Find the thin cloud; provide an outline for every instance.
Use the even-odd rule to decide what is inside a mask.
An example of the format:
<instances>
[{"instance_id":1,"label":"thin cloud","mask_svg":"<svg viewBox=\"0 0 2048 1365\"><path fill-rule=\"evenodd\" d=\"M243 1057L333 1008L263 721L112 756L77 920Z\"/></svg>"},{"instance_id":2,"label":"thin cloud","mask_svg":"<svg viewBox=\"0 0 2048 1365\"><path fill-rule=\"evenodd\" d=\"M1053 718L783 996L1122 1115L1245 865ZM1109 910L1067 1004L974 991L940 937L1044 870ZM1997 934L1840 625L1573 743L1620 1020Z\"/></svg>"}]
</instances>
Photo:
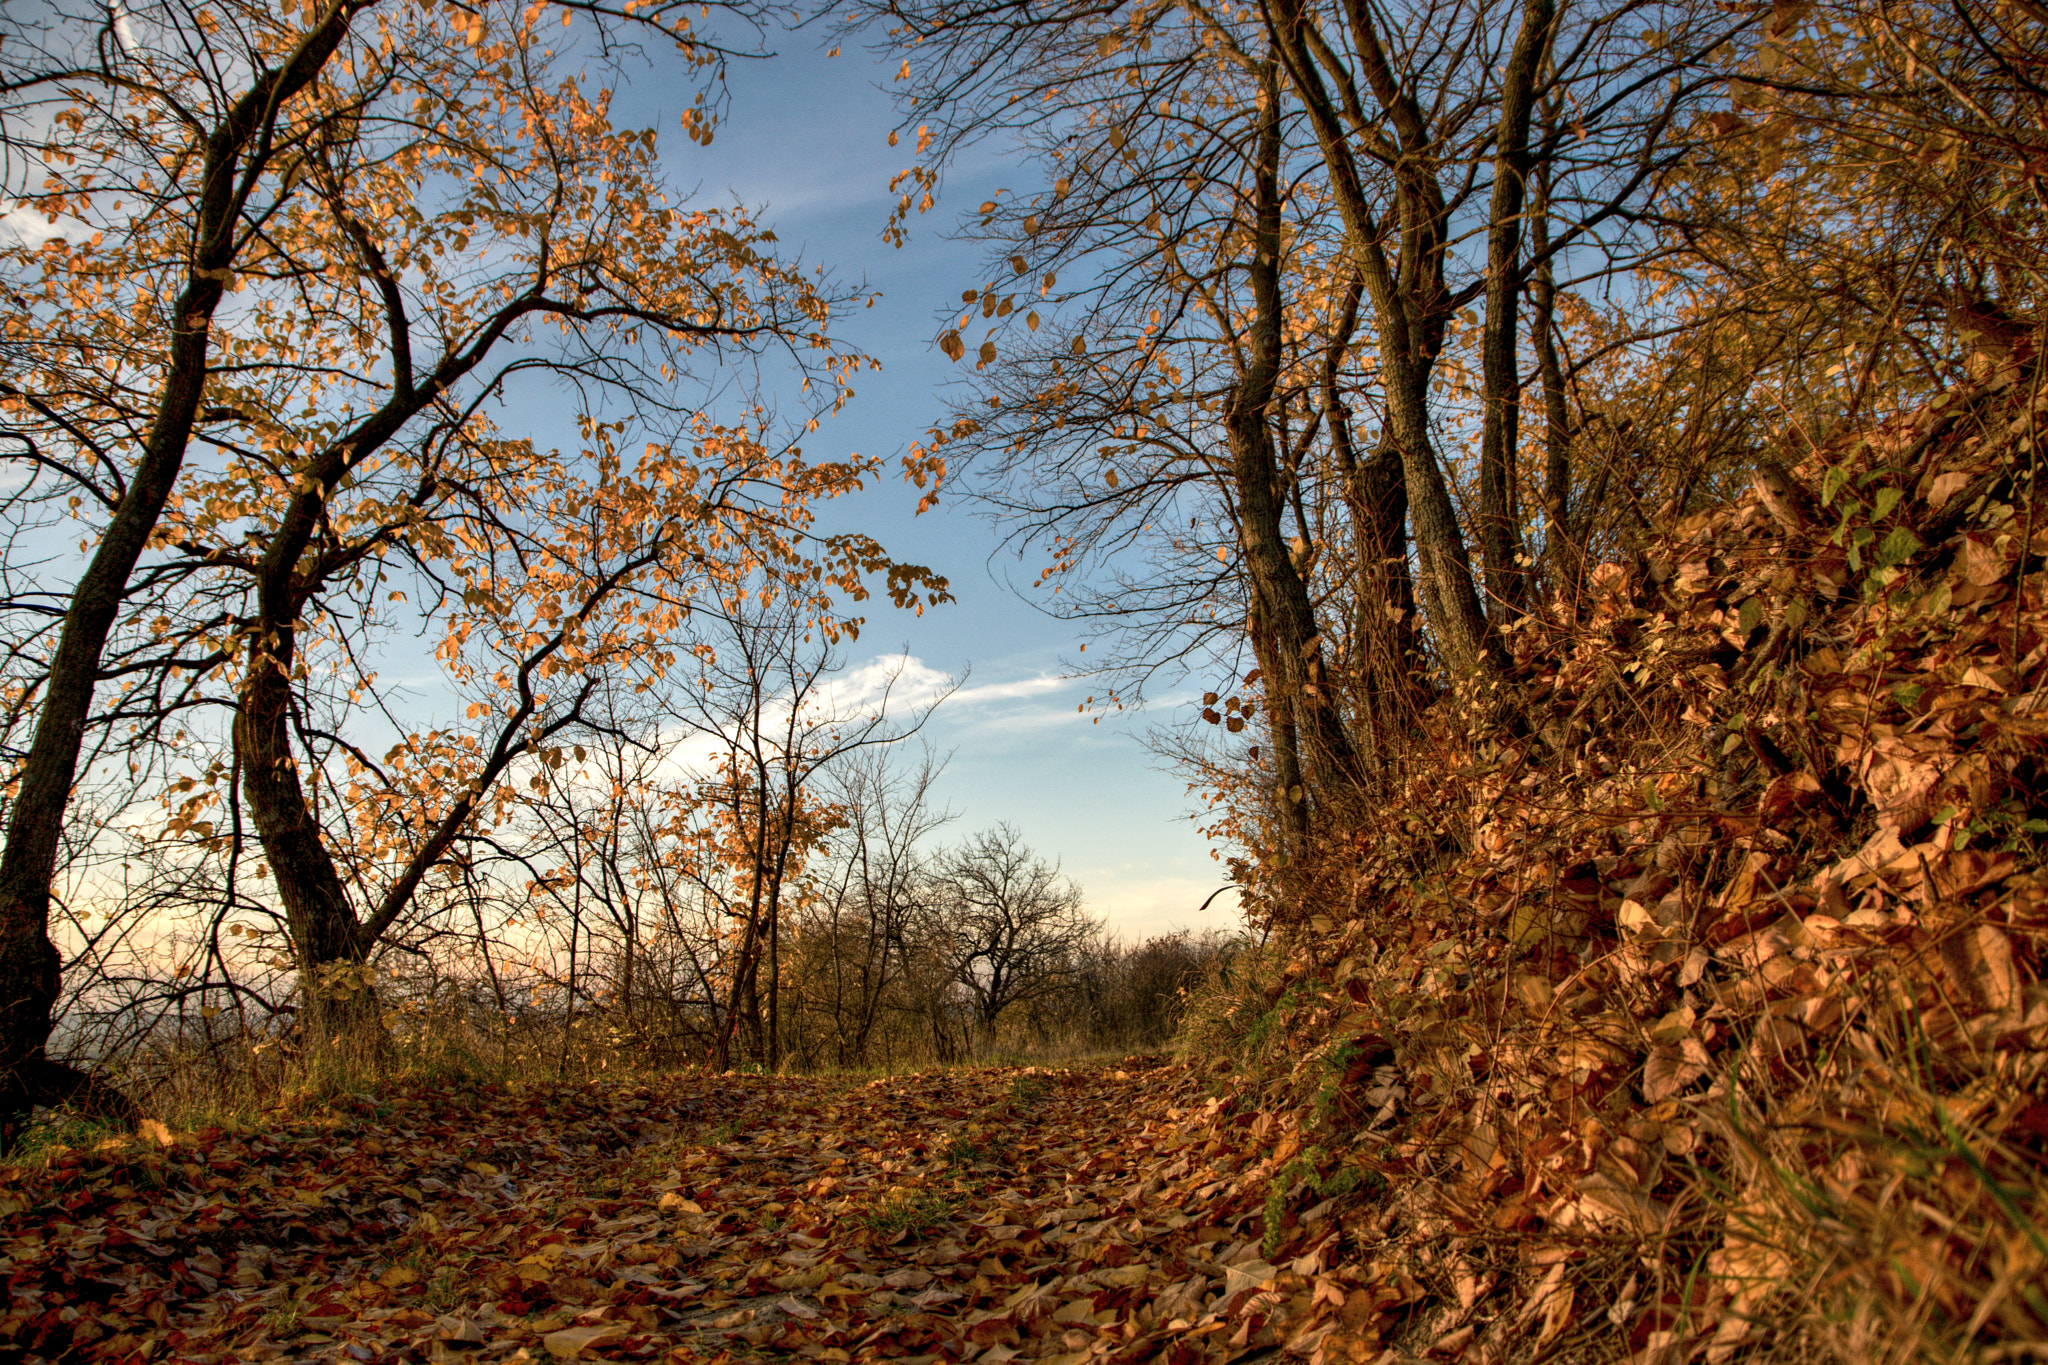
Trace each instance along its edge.
<instances>
[{"instance_id":1,"label":"thin cloud","mask_svg":"<svg viewBox=\"0 0 2048 1365\"><path fill-rule=\"evenodd\" d=\"M19 203L0 200L7 210L0 214L0 242L10 239L35 249L52 240L90 234L87 226L76 218L60 217L54 221L41 211Z\"/></svg>"},{"instance_id":2,"label":"thin cloud","mask_svg":"<svg viewBox=\"0 0 2048 1365\"><path fill-rule=\"evenodd\" d=\"M959 678L932 667L913 654L879 655L852 667L835 679L829 694L831 703L842 708L872 706L886 696L892 709L922 707L944 697L942 714L981 706L1044 696L1071 686L1069 680L1052 674L958 687Z\"/></svg>"},{"instance_id":3,"label":"thin cloud","mask_svg":"<svg viewBox=\"0 0 2048 1365\"><path fill-rule=\"evenodd\" d=\"M962 688L949 700L948 705L969 706L993 702L1039 696L1064 689L1070 685L1069 680L1053 675L1041 675L1034 678Z\"/></svg>"}]
</instances>

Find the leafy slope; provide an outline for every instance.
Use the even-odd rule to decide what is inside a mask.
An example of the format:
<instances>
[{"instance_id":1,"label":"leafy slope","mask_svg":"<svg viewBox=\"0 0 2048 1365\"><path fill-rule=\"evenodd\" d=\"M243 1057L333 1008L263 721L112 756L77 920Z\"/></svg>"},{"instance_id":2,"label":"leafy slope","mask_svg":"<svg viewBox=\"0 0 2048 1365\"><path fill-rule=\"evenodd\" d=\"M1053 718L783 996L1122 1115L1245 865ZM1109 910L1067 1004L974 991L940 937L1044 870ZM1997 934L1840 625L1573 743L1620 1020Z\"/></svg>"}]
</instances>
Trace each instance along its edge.
<instances>
[{"instance_id":1,"label":"leafy slope","mask_svg":"<svg viewBox=\"0 0 2048 1365\"><path fill-rule=\"evenodd\" d=\"M1289 1048L1238 1092L1309 1149L1303 1171L1362 1166L1390 1189L1358 1254L1400 1263L1422 1287L1398 1344L1442 1360L1983 1362L2042 1357L2048 1337L2048 722L2048 522L2035 505L2035 444L2048 430L2048 374L2008 368L1894 424L1789 449L1737 500L1666 526L1635 563L1600 568L1587 618L1568 629L1537 620L1516 633L1523 735L1471 740L1442 712L1383 820L1331 854L1278 910L1289 953L1264 994L1240 1004L1236 1038L1284 1037Z\"/></svg>"},{"instance_id":2,"label":"leafy slope","mask_svg":"<svg viewBox=\"0 0 2048 1365\"><path fill-rule=\"evenodd\" d=\"M1340 1262L1334 1202L1302 1211L1283 1238L1264 1242L1268 1119L1228 1117L1185 1065L1137 1059L1071 1071L930 1073L849 1088L831 1081L718 1077L627 1085L384 1095L381 1106L263 1132L200 1131L164 1145L120 1139L0 1176L0 1238L11 1294L0 1345L31 1360L811 1359L1203 1361L1237 1357L1289 1338L1304 1350L1338 1332L1362 1354L1405 1291L1393 1272Z\"/></svg>"}]
</instances>

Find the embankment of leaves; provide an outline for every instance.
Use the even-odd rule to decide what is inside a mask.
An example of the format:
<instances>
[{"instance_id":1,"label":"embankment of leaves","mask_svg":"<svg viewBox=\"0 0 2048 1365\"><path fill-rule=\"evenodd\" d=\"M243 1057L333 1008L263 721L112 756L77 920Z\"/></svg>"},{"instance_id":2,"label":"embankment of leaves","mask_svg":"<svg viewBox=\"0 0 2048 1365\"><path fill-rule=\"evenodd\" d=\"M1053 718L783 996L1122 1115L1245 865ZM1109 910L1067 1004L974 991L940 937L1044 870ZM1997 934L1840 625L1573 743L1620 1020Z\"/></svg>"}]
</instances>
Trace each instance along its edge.
<instances>
[{"instance_id":1,"label":"embankment of leaves","mask_svg":"<svg viewBox=\"0 0 2048 1365\"><path fill-rule=\"evenodd\" d=\"M1732 504L1676 522L1633 565L1601 567L1579 626L1535 619L1514 633L1526 735L1478 742L1445 714L1382 811L1397 812L1303 873L1260 990L1213 1014L1219 1032L1271 1061L1239 1076L1232 1104L1270 1132L1273 1210L1284 1219L1334 1182L1356 1182L1347 1259L1399 1265L1414 1294L1391 1339L1412 1355L1477 1361L2008 1360L2048 1358L2048 995L2039 975L2048 928L2048 514L2034 499L2036 449L2048 426L2041 376L2007 371L1896 424L1790 450ZM1372 1359L1379 1342L1349 1340L1339 1358Z\"/></svg>"}]
</instances>

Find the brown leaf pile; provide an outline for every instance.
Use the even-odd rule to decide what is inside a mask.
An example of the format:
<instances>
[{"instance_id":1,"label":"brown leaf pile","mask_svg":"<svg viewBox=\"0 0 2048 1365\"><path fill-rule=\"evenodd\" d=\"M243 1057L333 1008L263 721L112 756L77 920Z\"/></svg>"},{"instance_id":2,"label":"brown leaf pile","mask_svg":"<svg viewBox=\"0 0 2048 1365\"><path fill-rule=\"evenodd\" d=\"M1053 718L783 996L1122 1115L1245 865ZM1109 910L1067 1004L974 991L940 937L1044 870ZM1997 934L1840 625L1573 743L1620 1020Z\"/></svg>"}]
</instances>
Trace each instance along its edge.
<instances>
[{"instance_id":1,"label":"brown leaf pile","mask_svg":"<svg viewBox=\"0 0 2048 1365\"><path fill-rule=\"evenodd\" d=\"M799 1360L1207 1362L1237 1358L1279 1344L1372 1343L1415 1289L1396 1269L1345 1260L1336 1200L1302 1211L1284 1239L1264 1239L1263 1216L1273 1155L1270 1117L1228 1115L1194 1070L1154 1058L1060 1072L1000 1069L903 1077L869 1084L724 1076L633 1086L394 1093L269 1133L211 1130L54 1153L38 1168L0 1171L0 1250L10 1289L0 1348L29 1361Z\"/></svg>"},{"instance_id":2,"label":"brown leaf pile","mask_svg":"<svg viewBox=\"0 0 2048 1365\"><path fill-rule=\"evenodd\" d=\"M1351 1162L1393 1189L1359 1255L1406 1265L1424 1287L1401 1344L1437 1358L1724 1360L1801 1341L1849 1360L1966 1358L2048 1338L2048 988L2040 980L2048 930L2048 519L2036 519L2031 454L2048 400L2007 374L1890 428L1832 442L1722 508L1681 521L1638 563L1596 571L1589 619L1569 630L1539 619L1518 633L1528 734L1473 744L1440 717L1435 749L1386 808L1404 813L1330 859L1296 911L1294 956L1270 993L1302 1049L1272 1123L1312 1147L1319 1172Z\"/></svg>"}]
</instances>

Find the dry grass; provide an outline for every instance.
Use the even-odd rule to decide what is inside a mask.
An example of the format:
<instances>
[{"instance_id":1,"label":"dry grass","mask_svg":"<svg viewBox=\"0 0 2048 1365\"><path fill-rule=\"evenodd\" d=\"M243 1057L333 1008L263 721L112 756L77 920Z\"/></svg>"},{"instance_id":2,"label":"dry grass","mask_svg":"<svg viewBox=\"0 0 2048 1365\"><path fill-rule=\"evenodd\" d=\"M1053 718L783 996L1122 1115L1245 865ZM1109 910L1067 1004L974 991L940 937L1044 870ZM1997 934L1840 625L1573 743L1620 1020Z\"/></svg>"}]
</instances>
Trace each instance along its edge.
<instances>
[{"instance_id":1,"label":"dry grass","mask_svg":"<svg viewBox=\"0 0 2048 1365\"><path fill-rule=\"evenodd\" d=\"M288 1038L215 1029L203 1041L167 1039L134 1048L106 1069L151 1117L176 1130L275 1124L327 1109L376 1110L381 1093L394 1086L527 1086L562 1082L621 1081L691 1070L703 1065L701 1042L693 1037L650 1038L630 1021L594 1010L567 1026L554 1019L507 1019L445 996L435 1003L405 1003L386 1009L387 1036L374 1047L300 1047ZM1012 1027L999 1034L980 1056L942 1061L928 1050L897 1048L889 1065L802 1067L792 1059L783 1073L838 1077L853 1081L924 1071L992 1066L1074 1066L1123 1056L1137 1048L1081 1028L1044 1031ZM25 1135L18 1156L30 1160L50 1149L88 1146L117 1135L106 1126L58 1112L42 1111Z\"/></svg>"},{"instance_id":2,"label":"dry grass","mask_svg":"<svg viewBox=\"0 0 2048 1365\"><path fill-rule=\"evenodd\" d=\"M1768 1122L1731 1094L1702 1112L1715 1121L1729 1157L1724 1177L1711 1191L1729 1230L1711 1270L1734 1289L1724 1338L1814 1343L1838 1359L1888 1364L2048 1359L2048 1167L2042 1162L2048 1115L2034 1096L2048 1066L2048 1053L1993 1050L1930 1025L1911 982L1895 978L1868 983L1863 1007L1799 1081L1807 1105L1785 1107Z\"/></svg>"}]
</instances>

